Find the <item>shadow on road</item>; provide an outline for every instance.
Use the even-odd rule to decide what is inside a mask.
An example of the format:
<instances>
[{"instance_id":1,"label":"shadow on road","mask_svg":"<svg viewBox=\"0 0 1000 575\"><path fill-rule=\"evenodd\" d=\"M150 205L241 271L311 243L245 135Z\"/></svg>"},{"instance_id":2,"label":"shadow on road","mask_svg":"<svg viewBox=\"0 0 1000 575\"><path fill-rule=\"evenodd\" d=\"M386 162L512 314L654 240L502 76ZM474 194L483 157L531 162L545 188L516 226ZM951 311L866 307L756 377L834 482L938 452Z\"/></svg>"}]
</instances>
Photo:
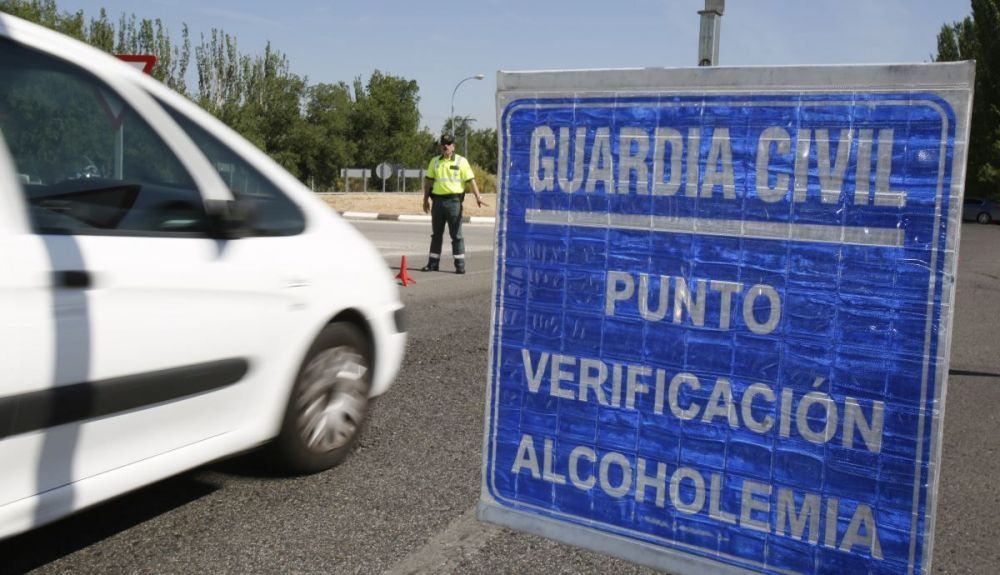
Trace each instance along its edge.
<instances>
[{"instance_id":1,"label":"shadow on road","mask_svg":"<svg viewBox=\"0 0 1000 575\"><path fill-rule=\"evenodd\" d=\"M996 378L1000 378L1000 373L985 372L979 371L966 370L956 369L949 369L949 375L958 376L985 377Z\"/></svg>"},{"instance_id":2,"label":"shadow on road","mask_svg":"<svg viewBox=\"0 0 1000 575\"><path fill-rule=\"evenodd\" d=\"M127 494L67 518L4 541L0 542L0 574L23 573L50 563L172 510L179 508L217 491L218 486L188 475L182 475Z\"/></svg>"},{"instance_id":3,"label":"shadow on road","mask_svg":"<svg viewBox=\"0 0 1000 575\"><path fill-rule=\"evenodd\" d=\"M217 472L225 475L247 479L259 479L264 480L289 478L289 474L284 472L275 465L270 464L266 458L269 453L255 451L248 453L220 460L205 467L206 470Z\"/></svg>"}]
</instances>

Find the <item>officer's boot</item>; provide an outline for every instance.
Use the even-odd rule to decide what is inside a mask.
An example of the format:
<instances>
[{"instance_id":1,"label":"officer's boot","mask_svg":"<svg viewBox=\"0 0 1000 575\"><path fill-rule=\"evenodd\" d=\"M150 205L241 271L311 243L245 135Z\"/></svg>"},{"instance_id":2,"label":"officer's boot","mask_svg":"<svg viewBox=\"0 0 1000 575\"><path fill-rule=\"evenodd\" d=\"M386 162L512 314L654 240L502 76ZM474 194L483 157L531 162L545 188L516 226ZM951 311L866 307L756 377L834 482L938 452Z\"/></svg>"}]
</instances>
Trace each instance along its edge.
<instances>
[{"instance_id":1,"label":"officer's boot","mask_svg":"<svg viewBox=\"0 0 1000 575\"><path fill-rule=\"evenodd\" d=\"M465 274L465 264L464 241L460 231L459 232L452 242L452 252L454 256L455 274Z\"/></svg>"},{"instance_id":2,"label":"officer's boot","mask_svg":"<svg viewBox=\"0 0 1000 575\"><path fill-rule=\"evenodd\" d=\"M428 263L419 271L426 272L438 271L439 267L439 259L433 258L429 258Z\"/></svg>"}]
</instances>

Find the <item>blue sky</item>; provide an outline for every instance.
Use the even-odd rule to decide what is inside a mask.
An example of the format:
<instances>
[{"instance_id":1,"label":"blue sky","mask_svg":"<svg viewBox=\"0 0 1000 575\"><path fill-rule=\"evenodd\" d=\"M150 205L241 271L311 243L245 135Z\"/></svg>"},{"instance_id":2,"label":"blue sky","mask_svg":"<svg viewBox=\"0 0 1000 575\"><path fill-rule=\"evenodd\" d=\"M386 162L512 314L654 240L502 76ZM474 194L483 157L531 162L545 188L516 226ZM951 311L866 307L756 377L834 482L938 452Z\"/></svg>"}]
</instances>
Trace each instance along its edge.
<instances>
[{"instance_id":1,"label":"blue sky","mask_svg":"<svg viewBox=\"0 0 1000 575\"><path fill-rule=\"evenodd\" d=\"M142 18L161 18L178 40L182 23L188 23L193 45L215 27L236 36L241 53L259 54L267 41L288 56L293 72L307 77L310 84L367 79L374 70L418 81L422 124L437 133L449 113L454 88L464 78L482 73L486 79L465 81L454 96L455 114L475 118L474 127L496 127L496 71L644 67L686 67L696 65L699 15L705 0L640 0L602 1L490 0L438 3L391 0L312 1L236 0L56 0L60 11L82 10L89 19L103 6L115 22L123 12ZM970 0L729 0L721 23L720 65L761 65L928 62L936 50L936 36L943 23L957 21L971 13ZM195 88L193 75L188 86Z\"/></svg>"}]
</instances>

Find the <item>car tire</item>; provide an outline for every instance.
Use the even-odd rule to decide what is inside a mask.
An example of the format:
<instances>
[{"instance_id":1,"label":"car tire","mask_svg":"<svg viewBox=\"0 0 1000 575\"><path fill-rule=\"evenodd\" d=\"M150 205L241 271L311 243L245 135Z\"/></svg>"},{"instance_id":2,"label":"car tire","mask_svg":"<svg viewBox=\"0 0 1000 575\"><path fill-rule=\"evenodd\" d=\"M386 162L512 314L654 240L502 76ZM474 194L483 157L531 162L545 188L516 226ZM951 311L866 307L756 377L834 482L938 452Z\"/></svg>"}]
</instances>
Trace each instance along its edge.
<instances>
[{"instance_id":1,"label":"car tire","mask_svg":"<svg viewBox=\"0 0 1000 575\"><path fill-rule=\"evenodd\" d=\"M288 400L280 433L272 446L273 458L282 471L297 474L313 473L333 467L345 458L357 441L366 419L371 381L371 363L372 353L367 339L357 327L345 323L335 323L329 325L320 333L306 355Z\"/></svg>"},{"instance_id":2,"label":"car tire","mask_svg":"<svg viewBox=\"0 0 1000 575\"><path fill-rule=\"evenodd\" d=\"M985 225L992 223L992 219L989 213L984 212L977 215L977 222Z\"/></svg>"}]
</instances>

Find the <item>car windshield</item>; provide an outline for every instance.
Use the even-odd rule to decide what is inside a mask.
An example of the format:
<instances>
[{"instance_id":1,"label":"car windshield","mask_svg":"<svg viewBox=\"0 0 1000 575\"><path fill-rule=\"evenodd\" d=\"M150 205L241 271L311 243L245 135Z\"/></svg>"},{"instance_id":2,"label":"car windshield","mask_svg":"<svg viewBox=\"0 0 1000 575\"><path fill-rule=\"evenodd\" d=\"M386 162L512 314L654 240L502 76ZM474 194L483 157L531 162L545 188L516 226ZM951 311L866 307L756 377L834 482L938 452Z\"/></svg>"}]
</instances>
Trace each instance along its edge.
<instances>
[{"instance_id":1,"label":"car windshield","mask_svg":"<svg viewBox=\"0 0 1000 575\"><path fill-rule=\"evenodd\" d=\"M16 164L17 175L29 204L34 227L45 233L151 233L200 232L204 227L201 196L191 177L157 132L108 85L79 67L6 40L0 40L0 129Z\"/></svg>"}]
</instances>

